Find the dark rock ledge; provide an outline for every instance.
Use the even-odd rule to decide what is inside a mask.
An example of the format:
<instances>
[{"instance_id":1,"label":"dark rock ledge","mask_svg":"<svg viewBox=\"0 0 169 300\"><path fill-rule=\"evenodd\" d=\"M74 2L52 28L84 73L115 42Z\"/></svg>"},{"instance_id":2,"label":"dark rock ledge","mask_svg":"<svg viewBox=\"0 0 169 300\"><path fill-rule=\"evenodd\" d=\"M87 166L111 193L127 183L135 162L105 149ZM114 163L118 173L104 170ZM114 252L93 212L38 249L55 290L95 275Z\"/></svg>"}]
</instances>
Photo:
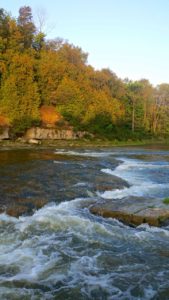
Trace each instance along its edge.
<instances>
[{"instance_id":1,"label":"dark rock ledge","mask_svg":"<svg viewBox=\"0 0 169 300\"><path fill-rule=\"evenodd\" d=\"M44 206L47 202L47 200L45 199L30 199L32 200L26 199L17 199L16 201L7 203L0 203L0 213L5 213L13 217L18 217L24 215L31 215L38 209L39 209Z\"/></svg>"},{"instance_id":2,"label":"dark rock ledge","mask_svg":"<svg viewBox=\"0 0 169 300\"><path fill-rule=\"evenodd\" d=\"M111 200L100 200L89 207L91 213L102 216L106 218L115 218L124 223L131 226L137 226L146 223L152 226L165 226L169 224L169 206L163 204L161 200L148 199L150 200L141 198L131 197L130 199L128 198L119 199Z\"/></svg>"},{"instance_id":3,"label":"dark rock ledge","mask_svg":"<svg viewBox=\"0 0 169 300\"><path fill-rule=\"evenodd\" d=\"M133 197L120 199L115 199L107 200L101 199L97 200L93 195L82 202L78 203L80 208L88 208L92 214L99 215L106 218L115 218L125 224L134 227L146 223L152 226L157 226L157 227L169 225L169 205L163 204L162 200L158 199L146 199L137 197ZM31 199L30 201L27 199L19 199L13 203L7 203L5 204L1 203L0 209L0 213L6 212L8 214L15 217L18 217L22 215L31 215L35 210L39 209L49 202L45 199Z\"/></svg>"}]
</instances>

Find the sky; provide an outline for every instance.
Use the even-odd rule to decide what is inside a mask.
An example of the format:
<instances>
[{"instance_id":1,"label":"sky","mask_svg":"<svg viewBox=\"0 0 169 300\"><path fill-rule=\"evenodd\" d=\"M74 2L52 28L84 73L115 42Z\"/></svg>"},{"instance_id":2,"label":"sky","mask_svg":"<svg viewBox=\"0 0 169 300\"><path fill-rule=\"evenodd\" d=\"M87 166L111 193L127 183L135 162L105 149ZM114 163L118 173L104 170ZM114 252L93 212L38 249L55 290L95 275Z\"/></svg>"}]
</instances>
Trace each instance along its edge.
<instances>
[{"instance_id":1,"label":"sky","mask_svg":"<svg viewBox=\"0 0 169 300\"><path fill-rule=\"evenodd\" d=\"M60 37L81 48L88 53L88 63L92 65L95 69L109 68L121 78L128 78L132 80L138 80L144 78L148 79L153 85L157 85L161 83L169 83L169 0L0 0L0 7L11 13L12 16L17 17L20 6L30 6L35 17L40 11L45 17L46 23L44 30L48 38L53 38Z\"/></svg>"}]
</instances>

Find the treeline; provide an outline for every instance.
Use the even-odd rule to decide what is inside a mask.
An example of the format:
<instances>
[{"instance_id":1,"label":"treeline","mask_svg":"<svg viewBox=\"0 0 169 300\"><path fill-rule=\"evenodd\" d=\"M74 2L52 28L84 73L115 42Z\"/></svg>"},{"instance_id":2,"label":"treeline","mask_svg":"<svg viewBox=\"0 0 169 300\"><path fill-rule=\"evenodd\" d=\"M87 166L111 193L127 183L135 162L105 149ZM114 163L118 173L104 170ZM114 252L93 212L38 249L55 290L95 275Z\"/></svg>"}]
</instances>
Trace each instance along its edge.
<instances>
[{"instance_id":1,"label":"treeline","mask_svg":"<svg viewBox=\"0 0 169 300\"><path fill-rule=\"evenodd\" d=\"M44 33L36 27L33 21L31 8L27 6L20 8L17 20L1 8L0 11L0 125L9 124L16 132L21 133L27 128L33 125L39 125L41 121L40 116L40 109L42 106L51 107L55 107L56 111L60 112L66 121L76 129L87 130L93 133L97 136L103 136L109 138L123 140L133 138L143 138L154 136L158 136L167 137L169 133L169 84L162 84L154 88L149 81L144 79L138 81L122 80L117 77L115 73L108 69L104 69L97 71L91 66L87 64L87 54L77 47L61 39L46 40Z\"/></svg>"}]
</instances>

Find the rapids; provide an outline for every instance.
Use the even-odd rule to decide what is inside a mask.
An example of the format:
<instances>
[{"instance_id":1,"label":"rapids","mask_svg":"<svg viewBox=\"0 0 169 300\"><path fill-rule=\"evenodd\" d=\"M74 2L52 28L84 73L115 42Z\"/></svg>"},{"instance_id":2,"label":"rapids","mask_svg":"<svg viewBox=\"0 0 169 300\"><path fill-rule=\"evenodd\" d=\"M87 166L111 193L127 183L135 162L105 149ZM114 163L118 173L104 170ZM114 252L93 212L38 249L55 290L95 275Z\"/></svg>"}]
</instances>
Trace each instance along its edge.
<instances>
[{"instance_id":1,"label":"rapids","mask_svg":"<svg viewBox=\"0 0 169 300\"><path fill-rule=\"evenodd\" d=\"M105 219L91 214L88 209L89 205L96 199L117 199L129 196L138 196L145 197L151 201L155 198L162 202L163 198L169 196L169 149L143 148L108 148L110 149L90 150L79 149L31 150L12 150L0 151L0 200L1 206L7 206L18 201L33 201L43 198L47 203L44 207L32 213L15 218L4 213L0 214L0 299L6 300L29 299L56 299L60 300L77 299L87 300L138 299L169 299L169 227L158 228L149 226L145 224L134 228L125 225L114 219Z\"/></svg>"}]
</instances>

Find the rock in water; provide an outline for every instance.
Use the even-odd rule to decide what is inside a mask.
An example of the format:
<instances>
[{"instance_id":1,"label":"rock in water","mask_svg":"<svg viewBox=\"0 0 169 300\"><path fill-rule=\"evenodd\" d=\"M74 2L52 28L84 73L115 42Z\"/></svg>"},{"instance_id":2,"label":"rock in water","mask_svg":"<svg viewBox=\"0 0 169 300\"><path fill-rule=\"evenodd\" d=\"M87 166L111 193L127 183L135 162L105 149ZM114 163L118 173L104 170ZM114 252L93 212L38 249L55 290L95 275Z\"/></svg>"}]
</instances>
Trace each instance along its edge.
<instances>
[{"instance_id":1,"label":"rock in water","mask_svg":"<svg viewBox=\"0 0 169 300\"><path fill-rule=\"evenodd\" d=\"M152 202L149 200L138 198L133 199L123 198L124 199L108 200L101 200L90 206L90 212L94 214L103 216L109 218L107 217L115 218L124 223L129 225L133 225L137 226L146 223L152 226L161 226L169 224L169 207L151 207Z\"/></svg>"},{"instance_id":2,"label":"rock in water","mask_svg":"<svg viewBox=\"0 0 169 300\"><path fill-rule=\"evenodd\" d=\"M29 144L33 144L37 145L41 144L41 141L40 141L36 139L29 139L28 142Z\"/></svg>"}]
</instances>

